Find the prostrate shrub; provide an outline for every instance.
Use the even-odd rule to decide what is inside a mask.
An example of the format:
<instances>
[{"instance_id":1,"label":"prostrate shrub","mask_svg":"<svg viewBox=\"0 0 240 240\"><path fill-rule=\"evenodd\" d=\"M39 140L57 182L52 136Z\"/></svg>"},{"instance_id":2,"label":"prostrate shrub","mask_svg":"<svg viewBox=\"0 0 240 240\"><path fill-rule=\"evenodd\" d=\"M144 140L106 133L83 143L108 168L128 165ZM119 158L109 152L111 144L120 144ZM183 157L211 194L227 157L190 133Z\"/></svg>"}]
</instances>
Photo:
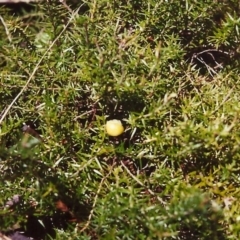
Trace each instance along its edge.
<instances>
[{"instance_id":1,"label":"prostrate shrub","mask_svg":"<svg viewBox=\"0 0 240 240\"><path fill-rule=\"evenodd\" d=\"M0 188L0 229L4 232L20 228L29 236L40 240L50 235L53 239L226 239L240 239L239 177L240 109L239 48L240 8L238 0L158 1L99 0L95 1L54 1L40 2L15 14L5 6L0 7L0 46L0 110L0 171L1 175ZM120 120L124 128L124 134L109 136L106 131L105 122L116 119ZM12 199L18 195L18 202Z\"/></svg>"}]
</instances>

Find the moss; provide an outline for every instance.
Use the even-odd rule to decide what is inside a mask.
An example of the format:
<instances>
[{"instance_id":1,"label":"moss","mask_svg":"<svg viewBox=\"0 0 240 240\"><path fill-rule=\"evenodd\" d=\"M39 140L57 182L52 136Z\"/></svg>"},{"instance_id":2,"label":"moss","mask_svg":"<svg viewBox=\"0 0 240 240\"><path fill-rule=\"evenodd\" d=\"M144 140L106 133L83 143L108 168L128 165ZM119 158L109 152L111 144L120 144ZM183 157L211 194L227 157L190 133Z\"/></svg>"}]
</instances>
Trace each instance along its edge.
<instances>
[{"instance_id":1,"label":"moss","mask_svg":"<svg viewBox=\"0 0 240 240\"><path fill-rule=\"evenodd\" d=\"M239 171L239 83L239 1L160 1L100 1L76 1L63 3L56 1L35 4L15 15L4 6L0 8L1 21L0 36L0 141L0 201L1 207L0 229L5 230L19 222L26 231L28 224L26 216L32 216L38 223L43 217L69 214L63 229L53 233L56 239L239 239L238 213ZM125 131L116 138L106 135L105 123L112 119L120 119ZM12 209L3 207L15 195L21 195L23 201ZM59 211L59 200L67 211ZM23 127L32 130L23 132Z\"/></svg>"}]
</instances>

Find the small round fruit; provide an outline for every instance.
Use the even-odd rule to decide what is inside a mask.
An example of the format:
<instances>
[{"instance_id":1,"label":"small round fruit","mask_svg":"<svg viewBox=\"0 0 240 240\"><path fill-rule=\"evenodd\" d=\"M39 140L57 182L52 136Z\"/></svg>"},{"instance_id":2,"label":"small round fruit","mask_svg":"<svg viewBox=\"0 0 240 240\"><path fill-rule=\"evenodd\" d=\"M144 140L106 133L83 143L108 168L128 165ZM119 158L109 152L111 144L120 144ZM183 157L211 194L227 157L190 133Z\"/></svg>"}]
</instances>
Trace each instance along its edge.
<instances>
[{"instance_id":1,"label":"small round fruit","mask_svg":"<svg viewBox=\"0 0 240 240\"><path fill-rule=\"evenodd\" d=\"M111 120L107 121L106 126L106 130L108 134L108 135L112 136L116 137L114 136L118 136L123 133L124 129L122 124L120 120L119 120L113 119L115 120Z\"/></svg>"}]
</instances>

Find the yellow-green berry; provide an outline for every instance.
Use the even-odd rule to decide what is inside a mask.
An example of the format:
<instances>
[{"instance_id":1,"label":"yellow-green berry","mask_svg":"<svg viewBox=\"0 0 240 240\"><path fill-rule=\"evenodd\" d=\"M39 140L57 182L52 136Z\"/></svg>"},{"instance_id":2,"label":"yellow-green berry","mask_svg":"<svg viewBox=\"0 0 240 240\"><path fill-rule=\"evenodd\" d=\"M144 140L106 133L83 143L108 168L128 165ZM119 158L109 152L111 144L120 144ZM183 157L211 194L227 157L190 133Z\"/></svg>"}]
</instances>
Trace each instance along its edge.
<instances>
[{"instance_id":1,"label":"yellow-green berry","mask_svg":"<svg viewBox=\"0 0 240 240\"><path fill-rule=\"evenodd\" d=\"M107 121L106 126L106 130L108 135L113 136L118 136L124 132L124 129L122 124L120 120L113 119L115 120L111 120Z\"/></svg>"}]
</instances>

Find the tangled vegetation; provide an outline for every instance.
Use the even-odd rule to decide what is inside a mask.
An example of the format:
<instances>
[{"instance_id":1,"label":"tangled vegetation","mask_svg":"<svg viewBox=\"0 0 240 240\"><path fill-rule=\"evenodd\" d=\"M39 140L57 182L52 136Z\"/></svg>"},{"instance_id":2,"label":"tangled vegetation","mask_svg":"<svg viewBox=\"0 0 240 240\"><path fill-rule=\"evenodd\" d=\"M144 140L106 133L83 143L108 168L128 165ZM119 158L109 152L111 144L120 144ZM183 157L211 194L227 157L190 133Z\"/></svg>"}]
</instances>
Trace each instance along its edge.
<instances>
[{"instance_id":1,"label":"tangled vegetation","mask_svg":"<svg viewBox=\"0 0 240 240\"><path fill-rule=\"evenodd\" d=\"M28 9L15 13L5 5L0 7L0 189L0 230L4 232L15 231L19 228L35 239L51 238L56 239L172 239L185 240L198 239L240 239L240 167L239 163L240 153L240 60L240 9L239 0L166 0L86 0L80 1L46 1L34 4ZM108 136L105 127L106 121L115 119L121 120L125 132L118 136Z\"/></svg>"}]
</instances>

